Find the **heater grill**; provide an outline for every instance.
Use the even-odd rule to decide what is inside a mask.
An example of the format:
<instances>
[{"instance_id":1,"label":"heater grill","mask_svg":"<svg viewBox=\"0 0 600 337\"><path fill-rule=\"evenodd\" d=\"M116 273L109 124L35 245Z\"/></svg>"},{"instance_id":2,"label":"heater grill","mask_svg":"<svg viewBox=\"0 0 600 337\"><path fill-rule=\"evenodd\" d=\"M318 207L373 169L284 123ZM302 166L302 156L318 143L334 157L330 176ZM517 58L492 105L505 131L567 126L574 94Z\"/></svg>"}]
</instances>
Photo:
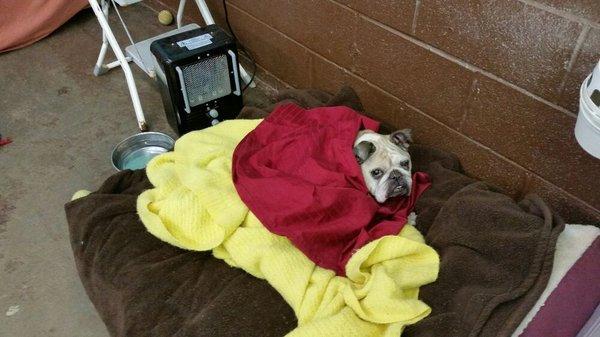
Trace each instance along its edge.
<instances>
[{"instance_id":1,"label":"heater grill","mask_svg":"<svg viewBox=\"0 0 600 337\"><path fill-rule=\"evenodd\" d=\"M184 87L186 92L190 107L194 107L207 102L213 100L223 97L232 93L232 88L230 80L228 61L226 55L219 55L182 68L182 74L184 82Z\"/></svg>"}]
</instances>

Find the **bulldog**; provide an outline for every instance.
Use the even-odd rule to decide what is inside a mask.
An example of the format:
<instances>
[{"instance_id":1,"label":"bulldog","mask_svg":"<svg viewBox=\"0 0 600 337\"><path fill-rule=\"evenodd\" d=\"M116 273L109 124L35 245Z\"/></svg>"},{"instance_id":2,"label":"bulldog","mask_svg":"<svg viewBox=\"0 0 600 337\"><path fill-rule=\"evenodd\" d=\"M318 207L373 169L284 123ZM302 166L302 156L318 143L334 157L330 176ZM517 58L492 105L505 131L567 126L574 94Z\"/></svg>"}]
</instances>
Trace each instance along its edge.
<instances>
[{"instance_id":1,"label":"bulldog","mask_svg":"<svg viewBox=\"0 0 600 337\"><path fill-rule=\"evenodd\" d=\"M353 149L356 158L360 166L366 184L370 193L379 203L383 203L390 198L400 196L407 196L411 193L412 181L411 169L412 165L411 159L408 149L409 145L412 141L410 129L402 129L394 132L388 135L382 135L370 130L363 130L359 132L356 138Z\"/></svg>"}]
</instances>

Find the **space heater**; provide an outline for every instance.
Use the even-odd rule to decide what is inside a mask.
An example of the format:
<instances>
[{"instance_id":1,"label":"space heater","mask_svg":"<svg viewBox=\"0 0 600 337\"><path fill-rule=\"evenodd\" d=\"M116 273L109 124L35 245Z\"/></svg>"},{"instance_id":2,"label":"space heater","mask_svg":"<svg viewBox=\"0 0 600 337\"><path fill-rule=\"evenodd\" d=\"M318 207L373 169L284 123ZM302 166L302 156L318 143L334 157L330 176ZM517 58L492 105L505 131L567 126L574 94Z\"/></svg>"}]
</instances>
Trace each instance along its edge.
<instances>
[{"instance_id":1,"label":"space heater","mask_svg":"<svg viewBox=\"0 0 600 337\"><path fill-rule=\"evenodd\" d=\"M211 25L204 27L190 30L153 41L150 46L150 51L154 55L157 66L157 80L169 124L180 135L190 131L209 127L227 119L233 119L238 115L242 107L242 90L240 86L238 56L235 41L226 32L216 25Z\"/></svg>"}]
</instances>

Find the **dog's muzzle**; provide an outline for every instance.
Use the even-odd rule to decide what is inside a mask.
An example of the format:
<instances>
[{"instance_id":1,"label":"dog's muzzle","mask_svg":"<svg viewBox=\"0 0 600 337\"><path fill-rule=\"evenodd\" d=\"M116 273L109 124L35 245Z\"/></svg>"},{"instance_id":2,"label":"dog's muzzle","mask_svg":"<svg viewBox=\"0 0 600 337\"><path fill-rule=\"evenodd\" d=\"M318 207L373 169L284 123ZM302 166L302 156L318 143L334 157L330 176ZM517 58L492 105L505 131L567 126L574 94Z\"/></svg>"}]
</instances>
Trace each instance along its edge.
<instances>
[{"instance_id":1,"label":"dog's muzzle","mask_svg":"<svg viewBox=\"0 0 600 337\"><path fill-rule=\"evenodd\" d=\"M397 170L393 170L390 174L388 180L389 181L388 185L388 189L387 193L389 199L391 197L402 196L406 196L410 194L410 185L405 176L401 172Z\"/></svg>"}]
</instances>

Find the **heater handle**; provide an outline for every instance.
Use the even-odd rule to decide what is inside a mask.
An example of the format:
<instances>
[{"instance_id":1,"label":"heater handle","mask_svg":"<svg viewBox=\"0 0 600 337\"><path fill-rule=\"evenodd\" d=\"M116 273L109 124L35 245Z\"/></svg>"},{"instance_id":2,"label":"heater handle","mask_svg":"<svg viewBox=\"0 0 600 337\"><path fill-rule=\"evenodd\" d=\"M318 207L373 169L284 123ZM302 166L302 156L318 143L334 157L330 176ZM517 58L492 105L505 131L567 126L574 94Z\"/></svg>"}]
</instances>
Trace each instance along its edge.
<instances>
[{"instance_id":1,"label":"heater handle","mask_svg":"<svg viewBox=\"0 0 600 337\"><path fill-rule=\"evenodd\" d=\"M178 66L174 69L177 71L179 78L185 106L185 110L188 114L191 113L191 110L189 102L185 84L182 71L181 70L179 66Z\"/></svg>"},{"instance_id":2,"label":"heater handle","mask_svg":"<svg viewBox=\"0 0 600 337\"><path fill-rule=\"evenodd\" d=\"M241 94L240 84L238 70L238 65L237 58L235 54L232 50L228 50L228 54L229 54L232 60L233 69L234 73L234 79L236 87L236 89L233 93L238 96L242 95Z\"/></svg>"}]
</instances>

